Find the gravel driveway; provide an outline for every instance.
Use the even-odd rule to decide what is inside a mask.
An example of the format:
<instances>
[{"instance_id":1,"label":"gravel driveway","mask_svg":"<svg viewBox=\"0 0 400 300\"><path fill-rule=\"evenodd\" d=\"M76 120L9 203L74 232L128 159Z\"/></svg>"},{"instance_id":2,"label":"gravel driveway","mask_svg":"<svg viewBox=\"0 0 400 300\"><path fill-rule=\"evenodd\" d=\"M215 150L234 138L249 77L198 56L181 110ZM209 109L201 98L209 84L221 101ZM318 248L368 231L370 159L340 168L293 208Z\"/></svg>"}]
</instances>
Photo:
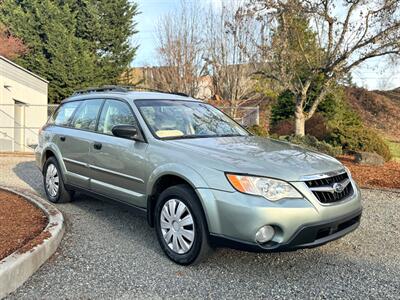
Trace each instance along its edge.
<instances>
[{"instance_id":1,"label":"gravel driveway","mask_svg":"<svg viewBox=\"0 0 400 300\"><path fill-rule=\"evenodd\" d=\"M153 230L147 226L145 219L138 216L127 207L80 196L73 203L57 205L67 219L67 230L58 252L20 288L8 298L43 299L60 299L117 298L121 299L144 298L339 298L400 298L400 193L363 190L364 213L361 226L357 231L339 240L318 248L287 253L257 254L219 248L210 259L195 267L184 267L173 264L164 256L159 247ZM0 157L0 183L34 190L43 195L41 183L42 178L31 157Z\"/></svg>"}]
</instances>

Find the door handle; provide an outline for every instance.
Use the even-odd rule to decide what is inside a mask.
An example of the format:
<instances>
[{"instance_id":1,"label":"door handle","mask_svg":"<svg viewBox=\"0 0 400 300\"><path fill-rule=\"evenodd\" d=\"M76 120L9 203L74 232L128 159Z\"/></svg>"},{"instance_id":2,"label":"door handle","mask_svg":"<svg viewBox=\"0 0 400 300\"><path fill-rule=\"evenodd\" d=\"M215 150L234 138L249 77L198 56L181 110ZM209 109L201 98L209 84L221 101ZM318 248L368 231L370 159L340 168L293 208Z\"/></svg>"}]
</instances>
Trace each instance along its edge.
<instances>
[{"instance_id":1,"label":"door handle","mask_svg":"<svg viewBox=\"0 0 400 300\"><path fill-rule=\"evenodd\" d=\"M95 142L93 145L94 149L99 150L102 148L102 144L98 142Z\"/></svg>"},{"instance_id":2,"label":"door handle","mask_svg":"<svg viewBox=\"0 0 400 300\"><path fill-rule=\"evenodd\" d=\"M66 139L66 137L64 136L60 136L60 139L63 143Z\"/></svg>"}]
</instances>

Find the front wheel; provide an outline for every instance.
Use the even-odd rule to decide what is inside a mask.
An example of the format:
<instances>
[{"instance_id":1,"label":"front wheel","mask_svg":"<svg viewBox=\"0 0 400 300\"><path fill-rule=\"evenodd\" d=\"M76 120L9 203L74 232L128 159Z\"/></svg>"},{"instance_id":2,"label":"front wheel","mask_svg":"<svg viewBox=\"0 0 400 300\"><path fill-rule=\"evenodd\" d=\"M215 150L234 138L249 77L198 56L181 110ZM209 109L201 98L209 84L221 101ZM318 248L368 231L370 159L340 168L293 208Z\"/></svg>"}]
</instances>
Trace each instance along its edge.
<instances>
[{"instance_id":1,"label":"front wheel","mask_svg":"<svg viewBox=\"0 0 400 300\"><path fill-rule=\"evenodd\" d=\"M47 198L50 202L56 203L65 202L71 202L73 195L73 191L66 190L63 180L59 165L55 157L51 157L45 161L43 178L44 182L44 187Z\"/></svg>"},{"instance_id":2,"label":"front wheel","mask_svg":"<svg viewBox=\"0 0 400 300\"><path fill-rule=\"evenodd\" d=\"M178 185L168 188L162 192L158 199L155 209L155 226L158 240L165 254L173 261L179 264L186 265L198 263L208 255L211 249L208 242L208 233L205 218L197 196L189 186L185 185Z\"/></svg>"}]
</instances>

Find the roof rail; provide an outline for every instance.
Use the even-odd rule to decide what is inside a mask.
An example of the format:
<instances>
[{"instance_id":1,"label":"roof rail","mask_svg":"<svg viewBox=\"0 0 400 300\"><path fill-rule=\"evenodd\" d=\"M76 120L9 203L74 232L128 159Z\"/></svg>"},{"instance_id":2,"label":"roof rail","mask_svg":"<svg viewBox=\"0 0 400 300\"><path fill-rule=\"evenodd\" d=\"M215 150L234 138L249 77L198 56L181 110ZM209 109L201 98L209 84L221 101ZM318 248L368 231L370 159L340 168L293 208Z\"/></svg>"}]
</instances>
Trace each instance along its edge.
<instances>
[{"instance_id":1,"label":"roof rail","mask_svg":"<svg viewBox=\"0 0 400 300\"><path fill-rule=\"evenodd\" d=\"M171 92L165 91L149 88L136 86L124 85L104 85L106 86L96 87L92 87L80 90L74 91L73 96L91 93L102 92L119 92L140 91L145 91L163 93L167 94L171 94L188 97L190 96L186 94L181 92Z\"/></svg>"},{"instance_id":2,"label":"roof rail","mask_svg":"<svg viewBox=\"0 0 400 300\"><path fill-rule=\"evenodd\" d=\"M139 91L144 91L155 92L167 94L180 95L178 96L191 97L187 94L182 92L166 91L155 89L143 87L137 87L139 86L135 87L134 86L134 90Z\"/></svg>"},{"instance_id":3,"label":"roof rail","mask_svg":"<svg viewBox=\"0 0 400 300\"><path fill-rule=\"evenodd\" d=\"M118 92L129 92L127 91L131 90L124 86L110 85L104 85L106 86L96 87L91 87L84 89L78 90L73 93L73 96L78 95L91 93L102 92L111 92L109 91Z\"/></svg>"}]
</instances>

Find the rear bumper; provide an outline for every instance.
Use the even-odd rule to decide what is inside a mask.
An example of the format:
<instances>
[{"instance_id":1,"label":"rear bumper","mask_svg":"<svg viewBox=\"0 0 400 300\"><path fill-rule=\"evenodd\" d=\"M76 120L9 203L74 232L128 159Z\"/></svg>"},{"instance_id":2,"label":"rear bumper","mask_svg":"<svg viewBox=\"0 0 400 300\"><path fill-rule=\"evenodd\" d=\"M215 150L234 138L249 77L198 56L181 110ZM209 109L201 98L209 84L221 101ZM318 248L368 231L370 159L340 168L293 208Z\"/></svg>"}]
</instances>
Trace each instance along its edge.
<instances>
[{"instance_id":1,"label":"rear bumper","mask_svg":"<svg viewBox=\"0 0 400 300\"><path fill-rule=\"evenodd\" d=\"M253 252L271 252L292 251L300 249L317 247L338 239L355 230L359 226L362 212L362 208L344 216L327 221L311 223L300 227L289 241L285 243L269 243L263 244L251 243L244 241L233 239L225 236L212 234L210 236L210 242L215 246L224 247Z\"/></svg>"}]
</instances>

